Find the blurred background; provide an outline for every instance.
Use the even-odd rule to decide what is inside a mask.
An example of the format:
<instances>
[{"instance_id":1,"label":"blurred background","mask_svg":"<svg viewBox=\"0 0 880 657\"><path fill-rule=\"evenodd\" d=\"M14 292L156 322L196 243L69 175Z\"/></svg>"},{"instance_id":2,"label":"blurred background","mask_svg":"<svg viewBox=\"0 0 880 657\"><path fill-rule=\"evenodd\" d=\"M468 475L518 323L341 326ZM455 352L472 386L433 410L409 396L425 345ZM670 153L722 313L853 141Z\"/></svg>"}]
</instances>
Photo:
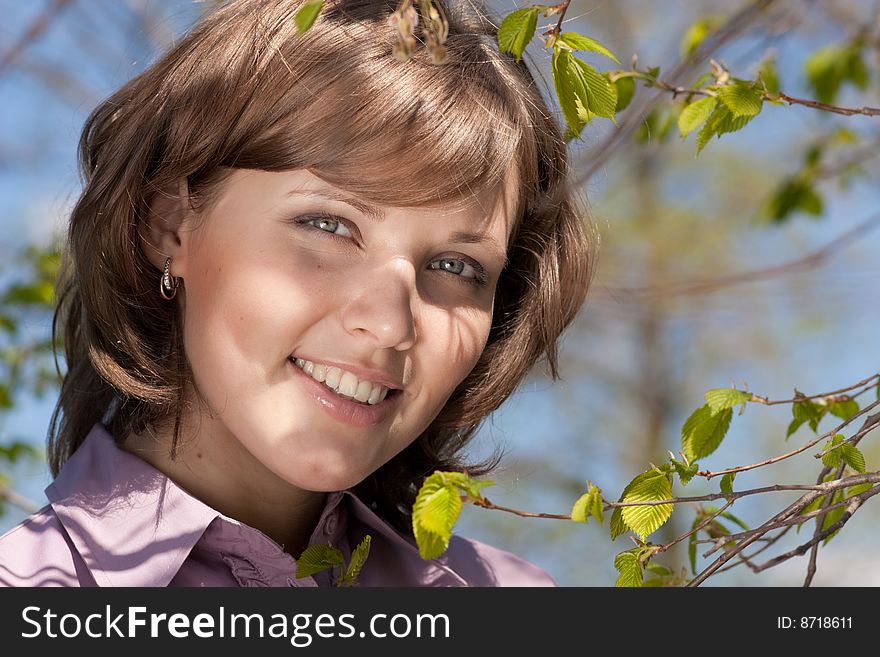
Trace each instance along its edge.
<instances>
[{"instance_id":1,"label":"blurred background","mask_svg":"<svg viewBox=\"0 0 880 657\"><path fill-rule=\"evenodd\" d=\"M801 106L766 106L743 131L712 140L697 159L694 135L682 141L674 124L682 102L667 92L638 86L633 103L617 120L638 128L607 149L615 126L605 119L592 122L572 149L574 170L583 174L587 210L601 237L599 265L587 303L563 340L560 355L562 380L554 383L539 369L482 427L472 449L476 458L501 445L507 456L485 495L497 504L530 511L567 514L590 479L612 500L637 473L681 450L681 426L709 389L734 385L773 399L791 399L795 388L809 395L845 388L879 371L880 192L877 175L880 117L838 115ZM70 209L80 192L75 151L83 121L97 103L149 64L214 3L188 0L0 0L0 245L0 534L46 503L43 489L51 481L41 453L58 386L49 346L55 253ZM774 60L783 92L849 107L880 106L880 25L877 1L764 1L739 31L710 55L738 77L753 80L762 63ZM563 27L602 41L628 67L636 54L639 68L659 66L662 79L696 37L751 3L723 1L573 0ZM541 566L565 586L612 586L614 554L634 546L625 535L610 543L607 513L604 526L523 517L466 506L455 531L517 553ZM755 462L787 451L814 436L806 426L785 440L792 407L749 405L744 415L736 416L722 447L699 464L713 470ZM877 525L880 503L867 503L820 553L814 585L880 585ZM782 483L814 483L820 467L810 450L793 459L738 475L736 488ZM807 560L795 559L757 575L741 566L708 579L707 586L788 586L802 583ZM731 510L750 526L759 525L794 498L779 493L740 499ZM689 530L695 511L683 504L651 541L665 542ZM532 69L549 83L549 54L535 41L526 55ZM684 544L656 559L676 572L688 563ZM694 480L676 496L717 492L717 481ZM880 464L876 435L860 443L871 471ZM707 59L696 63L681 84L690 86L710 67ZM794 546L813 533L811 524L767 556ZM491 5L503 15L523 4L506 1ZM611 61L584 57L604 71L616 67ZM826 418L819 431L833 428L836 418ZM557 19L541 17L538 31ZM638 113L659 96L649 115ZM847 52L848 65L833 66Z\"/></svg>"}]
</instances>

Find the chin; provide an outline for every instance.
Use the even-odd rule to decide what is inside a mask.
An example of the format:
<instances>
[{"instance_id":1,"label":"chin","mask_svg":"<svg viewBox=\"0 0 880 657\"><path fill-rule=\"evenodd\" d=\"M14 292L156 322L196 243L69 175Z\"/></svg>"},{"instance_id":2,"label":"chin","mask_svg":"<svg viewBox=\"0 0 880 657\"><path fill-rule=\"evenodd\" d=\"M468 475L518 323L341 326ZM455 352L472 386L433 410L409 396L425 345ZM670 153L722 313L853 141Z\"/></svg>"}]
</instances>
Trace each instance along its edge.
<instances>
[{"instance_id":1,"label":"chin","mask_svg":"<svg viewBox=\"0 0 880 657\"><path fill-rule=\"evenodd\" d=\"M316 492L334 492L348 489L360 483L372 473L364 472L362 468L342 467L337 468L327 467L326 463L312 469L307 473L299 472L294 476L284 478L290 483L299 488Z\"/></svg>"}]
</instances>

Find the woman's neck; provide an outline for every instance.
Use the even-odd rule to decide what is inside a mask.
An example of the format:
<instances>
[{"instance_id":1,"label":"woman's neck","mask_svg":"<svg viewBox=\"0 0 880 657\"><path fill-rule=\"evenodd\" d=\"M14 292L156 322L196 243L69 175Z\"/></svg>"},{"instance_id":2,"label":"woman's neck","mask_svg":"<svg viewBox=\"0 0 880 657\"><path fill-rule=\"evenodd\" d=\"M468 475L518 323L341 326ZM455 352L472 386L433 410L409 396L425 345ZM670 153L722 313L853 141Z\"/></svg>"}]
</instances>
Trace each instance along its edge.
<instances>
[{"instance_id":1,"label":"woman's neck","mask_svg":"<svg viewBox=\"0 0 880 657\"><path fill-rule=\"evenodd\" d=\"M296 558L305 548L324 508L327 493L299 489L271 473L223 427L208 419L203 419L194 431L187 422L182 423L176 458L171 460L172 431L168 430L153 434L130 434L124 442L122 448L148 462L196 498L225 515L260 530Z\"/></svg>"}]
</instances>

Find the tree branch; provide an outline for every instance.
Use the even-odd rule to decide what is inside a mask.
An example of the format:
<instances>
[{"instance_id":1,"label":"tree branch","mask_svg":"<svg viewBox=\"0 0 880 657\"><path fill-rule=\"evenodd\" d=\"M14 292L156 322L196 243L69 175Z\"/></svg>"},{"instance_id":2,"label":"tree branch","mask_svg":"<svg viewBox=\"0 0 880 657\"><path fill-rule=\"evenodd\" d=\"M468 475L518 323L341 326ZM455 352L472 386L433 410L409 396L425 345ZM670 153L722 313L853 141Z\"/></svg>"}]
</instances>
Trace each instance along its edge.
<instances>
[{"instance_id":1,"label":"tree branch","mask_svg":"<svg viewBox=\"0 0 880 657\"><path fill-rule=\"evenodd\" d=\"M767 279L779 275L796 273L811 270L822 264L834 253L855 240L863 237L880 225L880 213L869 218L847 231L816 251L796 260L782 264L700 281L689 281L664 284L653 286L608 288L608 296L619 302L624 295L650 298L710 293L730 286Z\"/></svg>"},{"instance_id":2,"label":"tree branch","mask_svg":"<svg viewBox=\"0 0 880 657\"><path fill-rule=\"evenodd\" d=\"M645 101L631 107L625 116L620 117L615 128L601 144L573 166L572 170L581 172L576 176L571 176L566 186L567 190L580 189L599 171L604 167L621 144L625 142L639 127L644 119L662 98L662 94L657 94ZM693 72L697 66L718 49L748 27L758 16L773 4L776 0L756 0L728 19L717 31L702 42L694 54L678 63L674 68L668 78L673 85Z\"/></svg>"},{"instance_id":3,"label":"tree branch","mask_svg":"<svg viewBox=\"0 0 880 657\"><path fill-rule=\"evenodd\" d=\"M30 514L36 513L41 507L36 503L14 491L6 487L0 486L0 499Z\"/></svg>"},{"instance_id":4,"label":"tree branch","mask_svg":"<svg viewBox=\"0 0 880 657\"><path fill-rule=\"evenodd\" d=\"M2 75L5 71L14 61L29 45L37 40L49 27L56 16L71 0L53 0L53 2L40 13L31 23L21 36L17 42L12 45L0 58L0 75Z\"/></svg>"},{"instance_id":5,"label":"tree branch","mask_svg":"<svg viewBox=\"0 0 880 657\"><path fill-rule=\"evenodd\" d=\"M787 453L753 464L716 471L703 471L696 473L708 479L721 475L746 471L781 461L806 451L823 440L829 439L850 423L856 418L880 404L879 399L859 411L850 418L831 430L806 443L802 446ZM870 417L856 435L860 437L872 429L878 422L878 414Z\"/></svg>"},{"instance_id":6,"label":"tree branch","mask_svg":"<svg viewBox=\"0 0 880 657\"><path fill-rule=\"evenodd\" d=\"M842 107L811 100L801 99L790 96L782 92L778 92L778 98L792 104L796 104L805 106L824 111L850 116L855 115L880 116L880 108L867 107L855 108ZM768 93L763 97L766 99L772 99L776 96Z\"/></svg>"}]
</instances>

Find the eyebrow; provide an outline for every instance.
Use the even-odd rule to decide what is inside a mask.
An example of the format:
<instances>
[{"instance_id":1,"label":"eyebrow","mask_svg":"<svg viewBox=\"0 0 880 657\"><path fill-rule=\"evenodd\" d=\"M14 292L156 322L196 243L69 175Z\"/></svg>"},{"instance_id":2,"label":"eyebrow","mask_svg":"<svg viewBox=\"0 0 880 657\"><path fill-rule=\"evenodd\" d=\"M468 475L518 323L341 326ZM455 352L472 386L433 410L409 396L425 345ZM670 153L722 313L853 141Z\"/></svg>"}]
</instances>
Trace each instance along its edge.
<instances>
[{"instance_id":1,"label":"eyebrow","mask_svg":"<svg viewBox=\"0 0 880 657\"><path fill-rule=\"evenodd\" d=\"M341 202L350 206L362 213L372 220L378 222L384 221L385 217L384 213L376 207L354 197L349 196L334 190L324 190L320 191L304 190L293 190L286 195L291 196L308 196L322 198Z\"/></svg>"},{"instance_id":2,"label":"eyebrow","mask_svg":"<svg viewBox=\"0 0 880 657\"><path fill-rule=\"evenodd\" d=\"M372 220L380 223L384 221L385 215L380 209L359 199L334 190L323 190L319 191L305 190L293 190L286 195L291 196L306 196L322 198L347 204ZM449 242L456 243L481 244L490 249L502 262L502 267L506 267L507 261L507 251L496 240L484 234L464 231L455 231L449 237Z\"/></svg>"}]
</instances>

